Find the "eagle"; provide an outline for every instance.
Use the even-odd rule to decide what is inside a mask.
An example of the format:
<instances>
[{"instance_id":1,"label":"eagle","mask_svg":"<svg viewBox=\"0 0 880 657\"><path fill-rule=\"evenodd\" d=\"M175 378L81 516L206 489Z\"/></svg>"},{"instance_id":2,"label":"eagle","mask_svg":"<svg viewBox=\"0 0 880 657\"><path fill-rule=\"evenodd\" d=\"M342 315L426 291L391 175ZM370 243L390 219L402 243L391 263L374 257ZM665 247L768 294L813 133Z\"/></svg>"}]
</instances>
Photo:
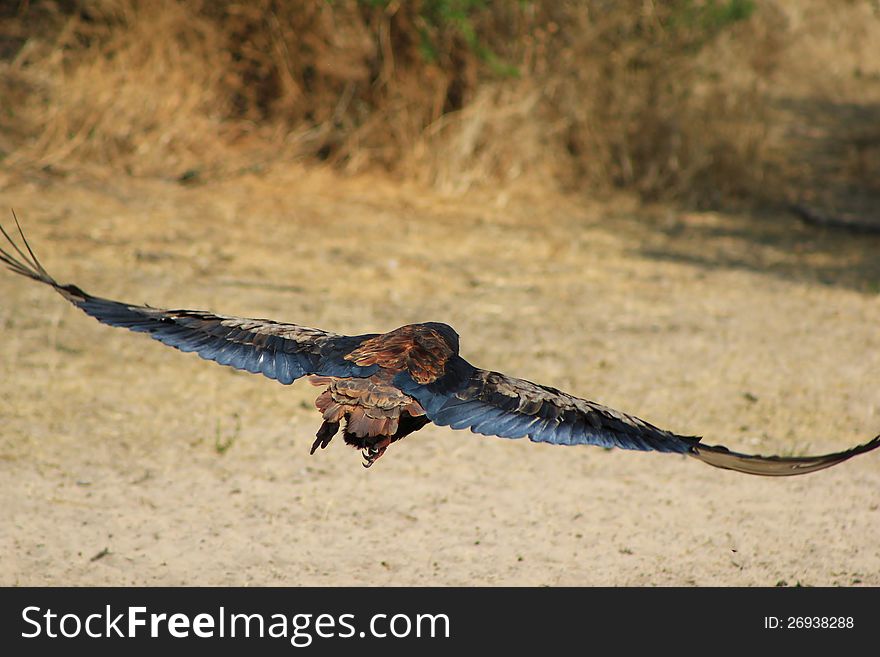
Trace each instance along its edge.
<instances>
[{"instance_id":1,"label":"eagle","mask_svg":"<svg viewBox=\"0 0 880 657\"><path fill-rule=\"evenodd\" d=\"M0 224L9 246L0 250L0 260L13 272L49 286L76 307L104 324L143 333L166 345L230 367L262 375L286 385L306 376L309 382L324 389L314 402L323 419L309 453L326 448L341 429L343 442L362 451L364 467L370 468L393 444L430 423L485 435L562 445L593 445L610 448L683 454L713 466L749 474L773 476L800 475L820 470L880 447L880 435L866 443L841 452L815 456L766 456L738 453L720 445L705 445L699 437L672 433L639 418L541 384L473 366L459 354L459 335L446 323L430 322L405 325L386 333L349 336L290 323L221 315L199 310L154 308L93 296L75 285L60 285L39 262L13 212L21 247Z\"/></svg>"}]
</instances>

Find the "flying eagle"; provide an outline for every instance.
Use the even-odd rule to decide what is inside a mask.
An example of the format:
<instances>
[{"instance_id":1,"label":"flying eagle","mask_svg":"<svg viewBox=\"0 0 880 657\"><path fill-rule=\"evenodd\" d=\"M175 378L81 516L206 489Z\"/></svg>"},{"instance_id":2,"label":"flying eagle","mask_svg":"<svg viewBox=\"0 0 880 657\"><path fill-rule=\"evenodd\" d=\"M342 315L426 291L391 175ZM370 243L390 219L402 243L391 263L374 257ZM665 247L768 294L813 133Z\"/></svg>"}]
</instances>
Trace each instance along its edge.
<instances>
[{"instance_id":1,"label":"flying eagle","mask_svg":"<svg viewBox=\"0 0 880 657\"><path fill-rule=\"evenodd\" d=\"M801 457L761 456L733 452L724 447L702 444L700 437L680 435L659 428L639 418L550 387L473 366L459 355L459 336L449 325L433 322L406 325L386 333L345 336L318 329L263 319L248 319L193 310L169 310L130 304L93 296L74 285L60 285L40 264L15 218L24 251L0 225L0 230L15 253L0 248L0 260L16 273L48 285L76 307L105 324L144 333L169 346L224 365L262 375L287 385L306 375L312 384L325 388L315 401L323 419L310 452L325 448L341 428L344 442L362 451L365 467L371 467L391 445L429 423L510 439L527 437L532 441L563 445L588 445L685 454L714 466L750 474L777 476L805 474L831 466L880 446L880 435L865 444L838 453Z\"/></svg>"}]
</instances>

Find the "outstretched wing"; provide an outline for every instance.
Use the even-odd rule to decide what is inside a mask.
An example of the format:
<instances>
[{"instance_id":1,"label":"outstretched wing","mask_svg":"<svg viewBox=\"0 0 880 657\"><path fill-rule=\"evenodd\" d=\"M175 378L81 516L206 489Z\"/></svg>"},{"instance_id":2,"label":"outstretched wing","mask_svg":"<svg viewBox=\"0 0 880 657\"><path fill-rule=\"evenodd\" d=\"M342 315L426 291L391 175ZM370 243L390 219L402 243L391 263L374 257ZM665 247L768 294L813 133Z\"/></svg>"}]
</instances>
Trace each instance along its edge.
<instances>
[{"instance_id":1,"label":"outstretched wing","mask_svg":"<svg viewBox=\"0 0 880 657\"><path fill-rule=\"evenodd\" d=\"M559 390L495 372L477 369L456 355L447 365L446 375L427 385L419 385L404 373L395 379L395 384L419 402L433 423L457 429L469 428L476 433L511 438L529 437L532 441L566 445L586 444L635 450L688 453L700 438L671 433L642 420L588 400L575 397Z\"/></svg>"},{"instance_id":2,"label":"outstretched wing","mask_svg":"<svg viewBox=\"0 0 880 657\"><path fill-rule=\"evenodd\" d=\"M533 441L565 445L586 444L635 450L669 452L686 454L713 466L751 474L778 476L804 474L832 466L856 455L880 447L880 436L865 444L843 452L819 456L791 457L749 455L733 452L722 446L702 445L699 437L679 435L659 428L639 418L552 388L495 372L478 369L457 356L449 361L444 375L428 385L419 384L404 372L396 377L395 384L418 401L435 424L508 438L529 438Z\"/></svg>"},{"instance_id":3,"label":"outstretched wing","mask_svg":"<svg viewBox=\"0 0 880 657\"><path fill-rule=\"evenodd\" d=\"M86 313L106 324L148 334L154 339L185 352L194 352L203 358L220 364L255 373L259 373L287 385L307 374L347 377L369 376L379 367L375 365L362 367L344 359L344 355L370 336L343 336L317 329L260 319L247 319L191 310L168 310L129 304L93 296L74 285L61 285L41 266L15 220L26 254L0 225L0 231L10 244L17 255L0 248L0 260L14 272L53 287L59 294Z\"/></svg>"}]
</instances>

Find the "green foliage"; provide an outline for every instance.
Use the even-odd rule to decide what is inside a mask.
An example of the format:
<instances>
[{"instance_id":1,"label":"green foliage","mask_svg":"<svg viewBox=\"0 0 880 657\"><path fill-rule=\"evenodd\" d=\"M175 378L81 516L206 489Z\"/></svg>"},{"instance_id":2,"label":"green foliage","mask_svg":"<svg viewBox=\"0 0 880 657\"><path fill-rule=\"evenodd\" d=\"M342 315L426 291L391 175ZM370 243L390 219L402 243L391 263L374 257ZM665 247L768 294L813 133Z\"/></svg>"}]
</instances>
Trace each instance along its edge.
<instances>
[{"instance_id":1,"label":"green foliage","mask_svg":"<svg viewBox=\"0 0 880 657\"><path fill-rule=\"evenodd\" d=\"M221 423L218 417L215 429L215 442L214 447L217 454L223 455L232 447L239 437L241 432L242 424L240 416L234 412L233 417L235 424L234 428L226 437L222 436Z\"/></svg>"},{"instance_id":2,"label":"green foliage","mask_svg":"<svg viewBox=\"0 0 880 657\"><path fill-rule=\"evenodd\" d=\"M480 46L474 25L472 16L474 12L485 8L485 0L424 0L420 6L420 17L424 23L421 27L422 47L422 54L429 62L437 59L437 53L433 35L448 29L457 34L469 48L477 52Z\"/></svg>"},{"instance_id":3,"label":"green foliage","mask_svg":"<svg viewBox=\"0 0 880 657\"><path fill-rule=\"evenodd\" d=\"M704 0L699 2L694 0L681 0L673 5L669 21L669 28L675 31L688 32L691 37L691 45L697 49L726 29L739 22L750 19L756 8L755 0Z\"/></svg>"},{"instance_id":4,"label":"green foliage","mask_svg":"<svg viewBox=\"0 0 880 657\"><path fill-rule=\"evenodd\" d=\"M423 0L417 4L418 24L420 41L419 48L424 61L434 63L440 59L440 41L444 35L452 34L463 42L465 46L497 74L507 76L518 76L519 72L517 68L502 61L498 56L479 36L477 26L477 18L480 13L491 10L490 0ZM362 5L372 8L380 7L384 9L390 5L391 0L358 0ZM521 5L528 4L520 1Z\"/></svg>"},{"instance_id":5,"label":"green foliage","mask_svg":"<svg viewBox=\"0 0 880 657\"><path fill-rule=\"evenodd\" d=\"M754 0L709 0L696 6L693 0L688 0L684 3L683 12L684 17L692 23L709 32L715 32L735 23L750 18L756 8Z\"/></svg>"}]
</instances>

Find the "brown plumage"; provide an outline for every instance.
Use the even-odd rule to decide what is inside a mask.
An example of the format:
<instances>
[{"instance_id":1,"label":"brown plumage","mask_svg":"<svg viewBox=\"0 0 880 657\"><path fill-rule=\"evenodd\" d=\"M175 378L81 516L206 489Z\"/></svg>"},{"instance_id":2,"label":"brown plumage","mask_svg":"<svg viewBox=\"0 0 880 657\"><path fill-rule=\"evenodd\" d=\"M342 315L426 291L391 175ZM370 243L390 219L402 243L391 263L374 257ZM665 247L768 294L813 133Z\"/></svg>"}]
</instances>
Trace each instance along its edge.
<instances>
[{"instance_id":1,"label":"brown plumage","mask_svg":"<svg viewBox=\"0 0 880 657\"><path fill-rule=\"evenodd\" d=\"M315 402L323 420L310 451L326 447L341 428L344 442L363 451L365 467L371 466L392 444L429 423L490 435L566 445L588 444L635 450L669 452L691 456L713 466L751 474L778 476L802 474L819 470L880 447L880 437L846 451L818 456L786 457L739 454L721 446L704 445L698 437L671 433L636 417L546 386L473 366L459 355L459 336L449 325L433 322L407 325L386 333L346 336L307 327L261 319L247 319L191 310L165 310L94 297L75 286L58 284L38 261L15 220L25 251L0 227L15 253L0 249L0 260L16 273L52 287L68 301L105 324L145 333L164 344L218 363L266 376L286 385L306 375L312 384L325 388Z\"/></svg>"},{"instance_id":2,"label":"brown plumage","mask_svg":"<svg viewBox=\"0 0 880 657\"><path fill-rule=\"evenodd\" d=\"M348 444L365 451L365 463L368 467L383 454L390 444L419 429L429 422L422 407L411 397L403 393L392 384L393 372L386 369L366 378L342 378L310 376L309 381L315 386L328 386L316 400L315 405L322 414L323 422L310 451L312 455L319 446L325 448L344 421L343 439Z\"/></svg>"},{"instance_id":3,"label":"brown plumage","mask_svg":"<svg viewBox=\"0 0 880 657\"><path fill-rule=\"evenodd\" d=\"M404 326L389 332L365 340L344 358L361 366L377 365L384 370L393 371L407 371L416 382L422 384L431 383L441 376L450 357L458 353L453 346L446 341L439 331L424 324Z\"/></svg>"}]
</instances>

